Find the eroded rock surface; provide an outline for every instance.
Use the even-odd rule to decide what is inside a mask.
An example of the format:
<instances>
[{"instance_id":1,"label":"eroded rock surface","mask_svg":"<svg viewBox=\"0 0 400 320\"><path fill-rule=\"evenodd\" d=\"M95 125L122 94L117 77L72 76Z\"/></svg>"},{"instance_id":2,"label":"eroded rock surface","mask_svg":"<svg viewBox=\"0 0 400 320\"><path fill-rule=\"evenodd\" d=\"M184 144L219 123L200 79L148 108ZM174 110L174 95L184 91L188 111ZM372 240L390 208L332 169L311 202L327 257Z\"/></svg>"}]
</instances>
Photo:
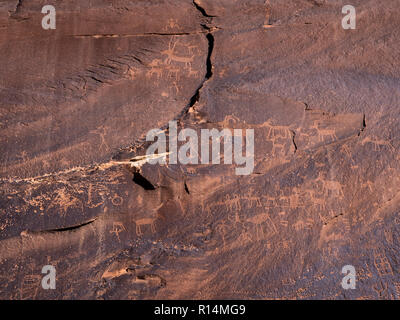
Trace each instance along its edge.
<instances>
[{"instance_id":1,"label":"eroded rock surface","mask_svg":"<svg viewBox=\"0 0 400 320\"><path fill-rule=\"evenodd\" d=\"M52 1L57 10L57 30L42 30L41 1L0 1L0 145L1 149L0 228L0 297L4 299L211 299L269 299L345 299L400 298L399 255L400 238L399 135L400 85L398 1L352 1L357 10L357 30L342 30L342 1L272 0L90 1ZM254 169L250 175L235 175L235 164L163 165L132 166L132 160L144 155L149 144L143 140L150 128L166 129L170 120L177 120L179 128L204 129L255 129ZM41 289L42 266L53 265L57 271L57 290ZM344 290L341 285L344 265L353 265L357 272L357 290Z\"/></svg>"}]
</instances>

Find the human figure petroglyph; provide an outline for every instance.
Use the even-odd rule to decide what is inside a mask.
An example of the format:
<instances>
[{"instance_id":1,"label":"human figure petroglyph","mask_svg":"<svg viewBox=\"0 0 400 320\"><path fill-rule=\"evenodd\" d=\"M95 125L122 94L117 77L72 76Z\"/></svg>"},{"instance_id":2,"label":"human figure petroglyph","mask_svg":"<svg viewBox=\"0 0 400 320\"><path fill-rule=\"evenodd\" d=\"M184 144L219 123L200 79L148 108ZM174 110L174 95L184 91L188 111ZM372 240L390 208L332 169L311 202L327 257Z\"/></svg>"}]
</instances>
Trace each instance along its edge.
<instances>
[{"instance_id":1,"label":"human figure petroglyph","mask_svg":"<svg viewBox=\"0 0 400 320\"><path fill-rule=\"evenodd\" d=\"M99 135L100 141L99 149L109 150L110 149L109 145L106 140L105 136L107 133L108 127L103 126L90 131L88 132L91 133Z\"/></svg>"},{"instance_id":2,"label":"human figure petroglyph","mask_svg":"<svg viewBox=\"0 0 400 320\"><path fill-rule=\"evenodd\" d=\"M166 31L171 29L178 28L179 28L178 20L176 19L170 18L168 21L168 22L165 28Z\"/></svg>"},{"instance_id":3,"label":"human figure petroglyph","mask_svg":"<svg viewBox=\"0 0 400 320\"><path fill-rule=\"evenodd\" d=\"M231 212L228 214L228 221L229 221L235 225L235 226L239 224L243 224L243 223L240 217L239 212L238 210L234 210L233 212L234 216L232 219Z\"/></svg>"},{"instance_id":4,"label":"human figure petroglyph","mask_svg":"<svg viewBox=\"0 0 400 320\"><path fill-rule=\"evenodd\" d=\"M124 231L126 231L124 224L121 222L113 222L113 226L111 231L109 232L115 234L118 240L119 243L120 241L120 239L119 234Z\"/></svg>"},{"instance_id":5,"label":"human figure petroglyph","mask_svg":"<svg viewBox=\"0 0 400 320\"><path fill-rule=\"evenodd\" d=\"M206 216L209 217L213 216L212 215L212 212L209 204L205 204L205 203L204 199L201 199L200 203L201 213L206 212Z\"/></svg>"},{"instance_id":6,"label":"human figure petroglyph","mask_svg":"<svg viewBox=\"0 0 400 320\"><path fill-rule=\"evenodd\" d=\"M173 81L172 83L176 91L176 94L179 94L180 90L178 85L177 82L178 81Z\"/></svg>"}]
</instances>

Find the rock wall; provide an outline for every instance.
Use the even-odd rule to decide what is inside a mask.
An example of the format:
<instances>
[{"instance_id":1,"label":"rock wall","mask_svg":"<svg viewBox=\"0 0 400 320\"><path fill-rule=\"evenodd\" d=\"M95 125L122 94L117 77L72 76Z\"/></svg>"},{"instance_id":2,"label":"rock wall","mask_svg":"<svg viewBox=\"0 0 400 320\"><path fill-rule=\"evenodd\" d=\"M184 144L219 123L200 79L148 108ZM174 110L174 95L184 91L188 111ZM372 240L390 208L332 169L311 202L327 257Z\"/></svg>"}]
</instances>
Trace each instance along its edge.
<instances>
[{"instance_id":1,"label":"rock wall","mask_svg":"<svg viewBox=\"0 0 400 320\"><path fill-rule=\"evenodd\" d=\"M0 2L0 299L399 299L400 200L399 145L400 82L398 1L351 0L358 13L356 30L342 29L342 1L308 0L173 0L131 1L125 0L65 1L13 0ZM235 175L236 164L151 164L142 160L149 145L145 134L158 127L171 139L168 123L174 119L180 128L200 133L202 129L254 129L254 168L249 175ZM56 290L42 290L42 269L47 264L57 268ZM41 8L48 3L56 8L56 30L43 30ZM344 265L353 265L357 273L356 290L344 290L341 284Z\"/></svg>"}]
</instances>

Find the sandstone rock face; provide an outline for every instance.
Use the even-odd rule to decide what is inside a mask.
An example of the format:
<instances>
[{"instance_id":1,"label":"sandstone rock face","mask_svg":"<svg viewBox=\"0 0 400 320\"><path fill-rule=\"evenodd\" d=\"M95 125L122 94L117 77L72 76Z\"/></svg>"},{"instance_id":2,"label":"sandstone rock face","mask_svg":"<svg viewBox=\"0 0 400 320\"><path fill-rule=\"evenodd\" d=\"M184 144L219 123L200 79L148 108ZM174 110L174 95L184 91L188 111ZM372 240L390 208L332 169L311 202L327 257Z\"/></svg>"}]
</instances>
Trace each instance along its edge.
<instances>
[{"instance_id":1,"label":"sandstone rock face","mask_svg":"<svg viewBox=\"0 0 400 320\"><path fill-rule=\"evenodd\" d=\"M57 29L44 31L41 24L43 2L38 0L0 1L0 160L0 299L396 299L400 298L400 182L399 151L400 82L398 1L352 0L357 12L356 30L342 29L342 1L268 0L80 1L50 1L57 11ZM144 137L153 128L161 128L170 139L169 121L176 120L180 129L192 129L200 136L201 129L254 129L254 168L249 175L236 175L237 164L137 164L151 144ZM42 267L46 265L53 265L57 271L56 290L42 290ZM356 271L356 289L345 290L341 284L344 265L353 265Z\"/></svg>"}]
</instances>

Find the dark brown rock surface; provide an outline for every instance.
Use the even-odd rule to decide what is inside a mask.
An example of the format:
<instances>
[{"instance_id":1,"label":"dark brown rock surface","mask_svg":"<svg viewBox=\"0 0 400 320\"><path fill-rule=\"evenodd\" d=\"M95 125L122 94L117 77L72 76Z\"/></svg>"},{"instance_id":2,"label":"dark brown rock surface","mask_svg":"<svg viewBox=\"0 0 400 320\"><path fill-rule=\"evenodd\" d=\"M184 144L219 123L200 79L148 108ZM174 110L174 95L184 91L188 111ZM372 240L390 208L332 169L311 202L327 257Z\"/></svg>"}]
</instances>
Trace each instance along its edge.
<instances>
[{"instance_id":1,"label":"dark brown rock surface","mask_svg":"<svg viewBox=\"0 0 400 320\"><path fill-rule=\"evenodd\" d=\"M400 63L398 0L384 2L352 0L357 12L357 29L345 30L341 27L343 1L278 0L112 1L51 1L57 11L57 30L42 30L42 1L0 1L0 178L0 299L276 299L400 299L400 169L399 165ZM205 129L255 129L254 170L250 175L235 175L236 165L223 164L131 166L133 158L144 155L148 146L143 137L153 128L166 129L169 121L176 119L180 128ZM344 265L353 265L358 273L356 290L344 290L341 285ZM42 290L42 266L53 265L57 271L57 289Z\"/></svg>"}]
</instances>

